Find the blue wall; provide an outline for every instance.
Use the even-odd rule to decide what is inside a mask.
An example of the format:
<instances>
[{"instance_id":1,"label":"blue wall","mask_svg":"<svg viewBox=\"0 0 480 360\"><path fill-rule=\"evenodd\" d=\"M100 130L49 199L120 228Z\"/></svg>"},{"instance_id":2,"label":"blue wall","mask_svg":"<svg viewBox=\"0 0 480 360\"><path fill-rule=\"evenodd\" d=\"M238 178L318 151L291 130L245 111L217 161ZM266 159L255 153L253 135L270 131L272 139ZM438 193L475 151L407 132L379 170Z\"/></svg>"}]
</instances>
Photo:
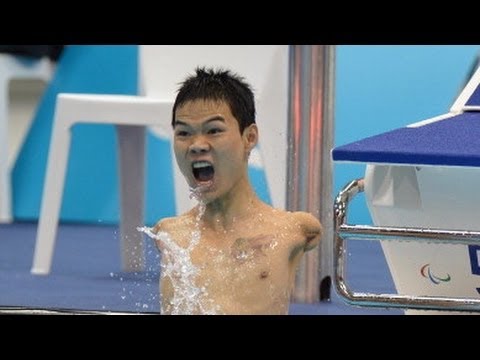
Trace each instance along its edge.
<instances>
[{"instance_id":1,"label":"blue wall","mask_svg":"<svg viewBox=\"0 0 480 360\"><path fill-rule=\"evenodd\" d=\"M13 172L13 186L14 218L20 220L34 220L38 218L42 193L53 118L54 106L56 95L61 92L92 93L137 94L137 66L138 50L137 46L78 46L67 46L57 65L55 75L45 92L41 100L32 126ZM115 138L114 128L110 125L76 125L73 129L71 148L61 215L61 220L84 221L102 221L113 217L118 218L117 180L114 175L116 171Z\"/></svg>"},{"instance_id":2,"label":"blue wall","mask_svg":"<svg viewBox=\"0 0 480 360\"><path fill-rule=\"evenodd\" d=\"M447 112L462 87L480 50L479 46L349 46L337 46L336 71L335 146L344 144ZM59 62L56 74L40 102L34 123L14 169L13 179L14 215L16 220L37 220L39 211L52 123L55 96L60 92L109 93L120 94L137 94L137 63L138 47L134 45L106 46L97 45L91 46L68 46ZM119 214L116 142L114 127L110 125L76 125L73 130L72 144L61 214L61 221L117 223ZM162 217L174 215L174 205L169 144L149 134L147 145L146 223L151 224ZM350 180L363 176L365 166L350 164L334 164L334 195ZM352 216L350 220L355 223L370 223L370 218L361 197L352 204ZM255 187L265 201L269 199L263 172L251 169L250 174Z\"/></svg>"}]
</instances>

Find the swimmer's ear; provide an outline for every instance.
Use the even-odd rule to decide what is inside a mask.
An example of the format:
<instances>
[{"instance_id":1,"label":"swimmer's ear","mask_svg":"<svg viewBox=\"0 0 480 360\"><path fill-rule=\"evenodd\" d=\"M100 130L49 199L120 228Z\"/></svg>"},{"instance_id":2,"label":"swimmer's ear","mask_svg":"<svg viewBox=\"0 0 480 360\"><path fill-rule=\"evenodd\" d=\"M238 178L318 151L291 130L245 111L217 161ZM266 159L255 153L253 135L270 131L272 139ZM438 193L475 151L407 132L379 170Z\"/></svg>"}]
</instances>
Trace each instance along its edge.
<instances>
[{"instance_id":1,"label":"swimmer's ear","mask_svg":"<svg viewBox=\"0 0 480 360\"><path fill-rule=\"evenodd\" d=\"M244 142L245 150L247 154L255 147L258 142L258 129L256 125L257 124L250 124L249 126L244 129L242 137Z\"/></svg>"}]
</instances>

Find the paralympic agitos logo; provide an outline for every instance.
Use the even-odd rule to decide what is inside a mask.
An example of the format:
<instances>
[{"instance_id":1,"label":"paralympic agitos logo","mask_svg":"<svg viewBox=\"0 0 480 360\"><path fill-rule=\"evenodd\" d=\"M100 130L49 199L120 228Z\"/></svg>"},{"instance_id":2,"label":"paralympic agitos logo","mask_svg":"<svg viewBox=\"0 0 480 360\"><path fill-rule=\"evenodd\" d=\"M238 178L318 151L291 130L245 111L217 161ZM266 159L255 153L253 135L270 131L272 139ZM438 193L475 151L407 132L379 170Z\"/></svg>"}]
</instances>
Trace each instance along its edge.
<instances>
[{"instance_id":1,"label":"paralympic agitos logo","mask_svg":"<svg viewBox=\"0 0 480 360\"><path fill-rule=\"evenodd\" d=\"M421 275L425 278L428 278L433 284L437 285L441 283L442 282L448 282L451 280L451 276L447 273L446 275L442 276L437 276L439 275L433 273L431 269L430 264L426 263L428 264L423 265L420 270Z\"/></svg>"}]
</instances>

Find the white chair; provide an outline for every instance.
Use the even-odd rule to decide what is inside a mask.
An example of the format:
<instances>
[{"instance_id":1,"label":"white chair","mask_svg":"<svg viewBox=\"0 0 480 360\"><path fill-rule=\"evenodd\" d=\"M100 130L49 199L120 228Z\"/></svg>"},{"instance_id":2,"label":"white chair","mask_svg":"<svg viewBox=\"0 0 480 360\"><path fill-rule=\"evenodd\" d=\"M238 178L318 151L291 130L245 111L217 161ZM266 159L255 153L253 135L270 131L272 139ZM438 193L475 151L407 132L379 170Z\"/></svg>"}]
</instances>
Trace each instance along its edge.
<instances>
[{"instance_id":1,"label":"white chair","mask_svg":"<svg viewBox=\"0 0 480 360\"><path fill-rule=\"evenodd\" d=\"M141 45L139 51L139 86L142 96L89 95L85 94L58 94L48 161L32 270L32 274L48 274L50 271L56 236L70 142L70 128L76 123L109 123L117 126L119 147L121 207L120 234L122 245L122 266L125 271L139 271L144 270L143 235L135 229L143 224L144 198L145 127L149 127L153 133L164 138L171 138L171 110L179 82L197 66L219 66L233 70L244 76L254 88L257 98L257 115L262 156L270 160L265 165L267 181L274 206L284 208L286 193L287 120L288 103L288 46L228 45L168 45ZM192 205L187 185L172 158L177 214L184 212Z\"/></svg>"},{"instance_id":2,"label":"white chair","mask_svg":"<svg viewBox=\"0 0 480 360\"><path fill-rule=\"evenodd\" d=\"M34 59L24 59L14 55L1 53L0 56L0 223L11 223L13 219L12 210L11 183L11 172L21 146L31 124L32 118L28 119L29 121L23 132L20 132L20 136L15 142L9 138L9 114L10 104L9 91L12 80L25 79L30 79L41 80L46 83L50 80L52 72L52 64L48 58ZM9 143L14 143L18 146L9 146Z\"/></svg>"}]
</instances>

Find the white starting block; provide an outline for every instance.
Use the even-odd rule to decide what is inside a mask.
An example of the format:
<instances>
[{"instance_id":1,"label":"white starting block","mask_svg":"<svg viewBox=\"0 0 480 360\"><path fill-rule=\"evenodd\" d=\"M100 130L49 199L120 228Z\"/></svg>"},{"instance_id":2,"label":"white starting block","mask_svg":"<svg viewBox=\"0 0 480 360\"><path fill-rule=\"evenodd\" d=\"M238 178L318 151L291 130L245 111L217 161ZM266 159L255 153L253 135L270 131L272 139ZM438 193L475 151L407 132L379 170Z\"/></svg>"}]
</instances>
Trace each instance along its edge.
<instances>
[{"instance_id":1,"label":"white starting block","mask_svg":"<svg viewBox=\"0 0 480 360\"><path fill-rule=\"evenodd\" d=\"M472 77L448 113L443 115L333 149L332 154L333 161L361 162L367 165L364 179L352 181L338 196L335 205L335 279L337 292L349 303L356 305L406 308L408 313L434 313L422 310L459 311L480 311L480 166L480 67ZM398 294L381 294L355 293L350 290L345 279L345 240L368 239L380 240ZM365 191L366 199L374 226L350 225L346 223L348 203L358 191Z\"/></svg>"}]
</instances>

